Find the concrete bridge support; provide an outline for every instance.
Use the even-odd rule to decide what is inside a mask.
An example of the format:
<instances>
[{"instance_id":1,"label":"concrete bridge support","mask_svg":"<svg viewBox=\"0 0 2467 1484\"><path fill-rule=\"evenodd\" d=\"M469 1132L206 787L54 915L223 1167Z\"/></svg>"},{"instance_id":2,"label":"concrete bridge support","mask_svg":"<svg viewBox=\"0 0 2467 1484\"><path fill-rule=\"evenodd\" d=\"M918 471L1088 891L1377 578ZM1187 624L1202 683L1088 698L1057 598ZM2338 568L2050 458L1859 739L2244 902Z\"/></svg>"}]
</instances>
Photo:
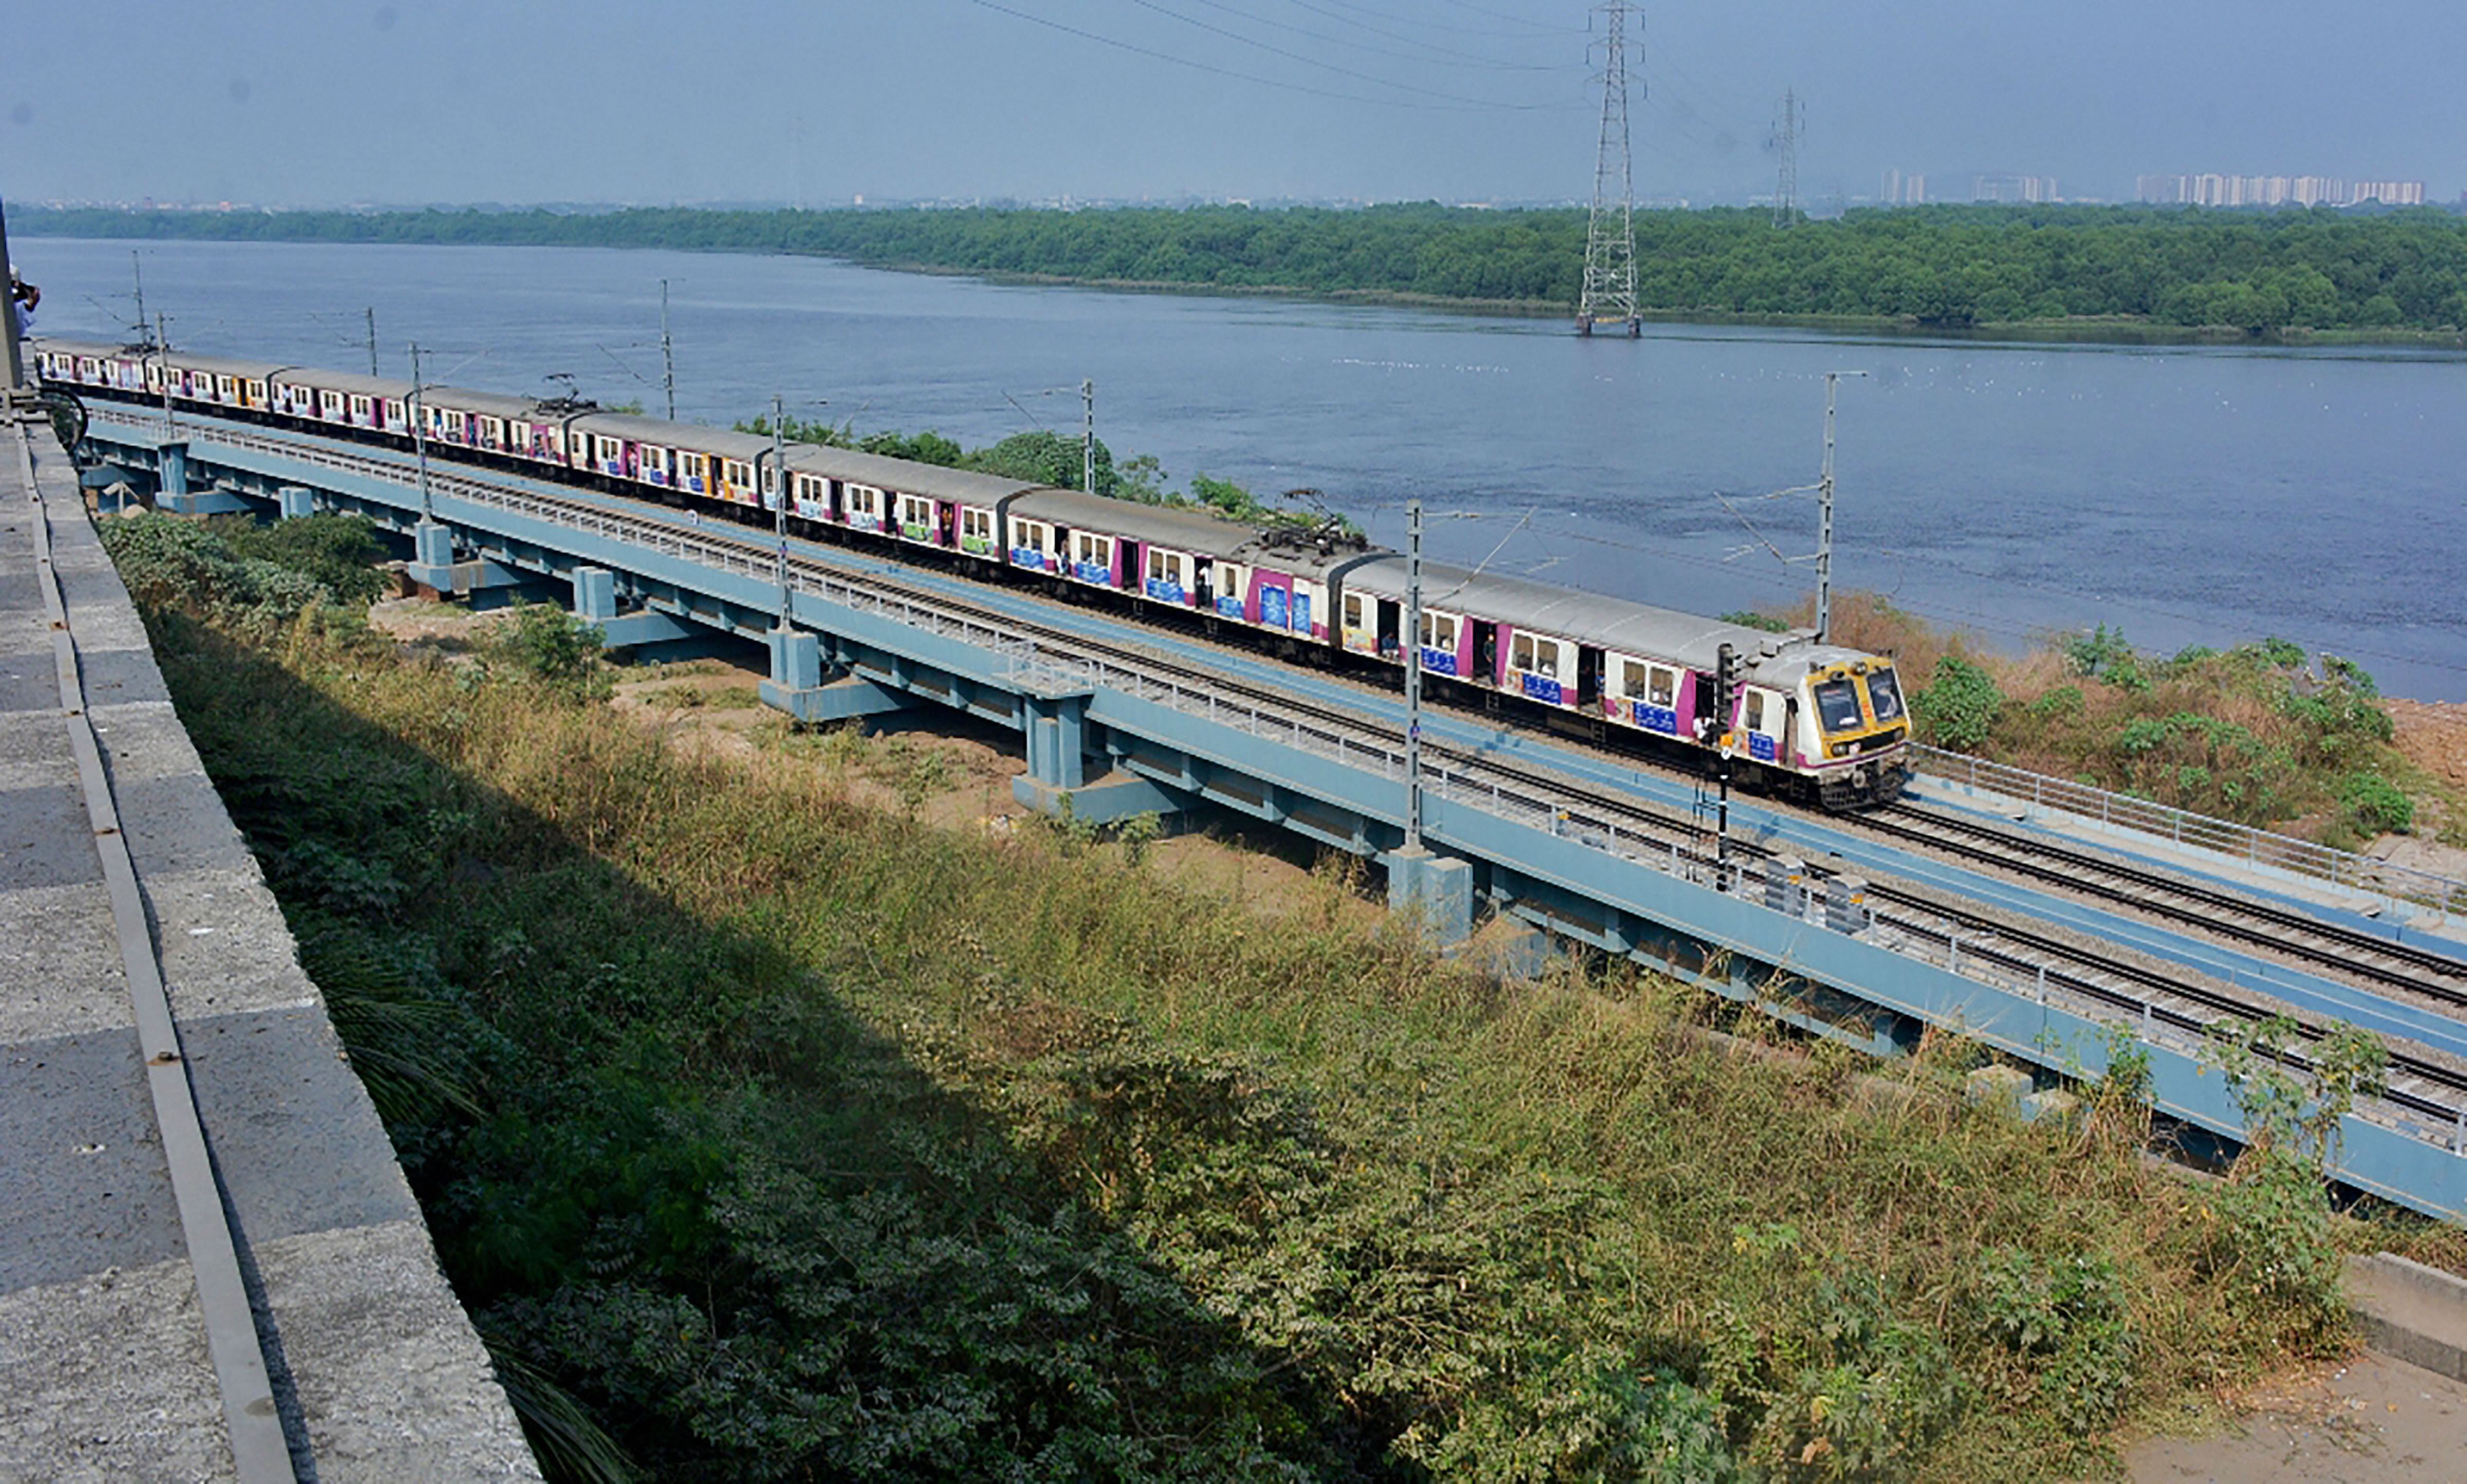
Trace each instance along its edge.
<instances>
[{"instance_id":1,"label":"concrete bridge support","mask_svg":"<svg viewBox=\"0 0 2467 1484\"><path fill-rule=\"evenodd\" d=\"M315 513L313 491L306 487L296 485L284 485L279 487L276 493L279 518L286 520L306 517Z\"/></svg>"},{"instance_id":2,"label":"concrete bridge support","mask_svg":"<svg viewBox=\"0 0 2467 1484\"><path fill-rule=\"evenodd\" d=\"M1467 860L1435 853L1422 845L1392 851L1382 858L1389 873L1390 911L1409 921L1435 945L1445 950L1463 942L1471 933L1474 898L1472 866Z\"/></svg>"}]
</instances>

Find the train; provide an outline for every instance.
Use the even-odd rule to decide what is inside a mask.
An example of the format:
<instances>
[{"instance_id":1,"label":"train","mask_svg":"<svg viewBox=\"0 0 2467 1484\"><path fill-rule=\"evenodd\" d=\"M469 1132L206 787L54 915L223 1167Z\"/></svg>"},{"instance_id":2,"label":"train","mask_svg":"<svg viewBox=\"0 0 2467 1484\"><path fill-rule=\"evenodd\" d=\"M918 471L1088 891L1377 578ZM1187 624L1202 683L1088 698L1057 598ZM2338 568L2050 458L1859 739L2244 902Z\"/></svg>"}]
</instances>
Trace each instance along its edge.
<instances>
[{"instance_id":1,"label":"train","mask_svg":"<svg viewBox=\"0 0 2467 1484\"><path fill-rule=\"evenodd\" d=\"M1407 558L1326 523L1262 527L1194 508L1142 504L993 475L797 441L776 461L771 438L611 411L582 399L529 397L300 367L43 337L30 343L40 378L86 395L410 448L419 417L431 456L565 481L607 492L767 524L784 497L793 532L996 580L1037 583L1061 596L1108 601L1147 619L1190 624L1293 659L1400 674L1411 657L1436 698L1534 719L1562 731L1700 763L1721 758L1740 785L1846 810L1894 799L1908 780L1911 721L1892 660L1822 641L1810 630L1776 632L1479 569L1424 561L1419 634L1406 636Z\"/></svg>"}]
</instances>

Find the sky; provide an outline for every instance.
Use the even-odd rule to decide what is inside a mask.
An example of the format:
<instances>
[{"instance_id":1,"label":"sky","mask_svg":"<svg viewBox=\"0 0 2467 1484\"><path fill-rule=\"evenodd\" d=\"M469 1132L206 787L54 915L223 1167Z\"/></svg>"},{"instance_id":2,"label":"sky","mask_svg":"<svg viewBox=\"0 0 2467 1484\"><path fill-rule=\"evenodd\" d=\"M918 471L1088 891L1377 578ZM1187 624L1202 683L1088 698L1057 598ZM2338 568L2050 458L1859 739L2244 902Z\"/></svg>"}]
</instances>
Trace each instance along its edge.
<instances>
[{"instance_id":1,"label":"sky","mask_svg":"<svg viewBox=\"0 0 2467 1484\"><path fill-rule=\"evenodd\" d=\"M1558 200L1590 197L1601 109L1599 19L1581 0L84 0L14 8L0 45L0 198L295 205L589 202L668 204L999 198ZM2467 189L2467 3L2448 0L2101 0L2026 6L1981 0L1690 0L1636 6L1629 22L1634 181L1639 199L1742 200L1774 188L1773 128L1785 88L1802 100L1801 197L1873 196L1884 169L1927 173L1935 198L1966 197L1975 172L2049 174L2065 196L2130 199L2137 174L2209 171L2423 180L2440 201Z\"/></svg>"}]
</instances>

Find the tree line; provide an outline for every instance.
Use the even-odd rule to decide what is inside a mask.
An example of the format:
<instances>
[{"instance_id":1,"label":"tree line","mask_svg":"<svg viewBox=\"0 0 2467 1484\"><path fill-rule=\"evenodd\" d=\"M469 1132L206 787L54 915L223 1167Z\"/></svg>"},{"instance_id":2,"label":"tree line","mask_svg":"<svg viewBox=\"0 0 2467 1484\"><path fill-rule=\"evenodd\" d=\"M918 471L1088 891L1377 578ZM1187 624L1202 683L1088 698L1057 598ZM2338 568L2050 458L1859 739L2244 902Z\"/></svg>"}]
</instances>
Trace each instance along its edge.
<instances>
[{"instance_id":1,"label":"tree line","mask_svg":"<svg viewBox=\"0 0 2467 1484\"><path fill-rule=\"evenodd\" d=\"M2467 326L2467 218L2433 207L2376 213L2066 206L1871 209L1777 228L1763 210L1647 211L1636 215L1639 304L1657 315L1849 316L1952 327L2100 318L2269 334L2292 330L2456 330ZM1573 309L1580 287L1587 214L1574 210L1488 211L1418 203L1348 210L1225 206L1066 212L1020 209L772 211L635 209L592 214L524 211L199 213L18 209L19 233L116 237L641 247L816 254L874 265L1218 289L1404 297Z\"/></svg>"}]
</instances>

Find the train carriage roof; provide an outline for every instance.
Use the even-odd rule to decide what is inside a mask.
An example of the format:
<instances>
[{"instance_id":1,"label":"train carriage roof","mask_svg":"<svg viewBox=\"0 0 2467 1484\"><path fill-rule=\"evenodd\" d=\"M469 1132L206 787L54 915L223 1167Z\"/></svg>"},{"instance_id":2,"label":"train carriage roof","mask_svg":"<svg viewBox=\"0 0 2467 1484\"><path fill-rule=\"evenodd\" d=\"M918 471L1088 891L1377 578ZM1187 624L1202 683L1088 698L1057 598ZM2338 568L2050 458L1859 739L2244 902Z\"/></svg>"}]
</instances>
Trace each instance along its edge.
<instances>
[{"instance_id":1,"label":"train carriage roof","mask_svg":"<svg viewBox=\"0 0 2467 1484\"><path fill-rule=\"evenodd\" d=\"M568 426L575 431L745 461L767 455L772 445L770 438L666 420L637 414L594 411L574 417Z\"/></svg>"},{"instance_id":2,"label":"train carriage roof","mask_svg":"<svg viewBox=\"0 0 2467 1484\"><path fill-rule=\"evenodd\" d=\"M412 387L408 382L342 371L288 367L268 369L263 374L275 377L287 384L371 397L402 400L409 398ZM455 390L433 385L422 388L422 395L433 405L439 405L440 395Z\"/></svg>"},{"instance_id":3,"label":"train carriage roof","mask_svg":"<svg viewBox=\"0 0 2467 1484\"><path fill-rule=\"evenodd\" d=\"M803 442L790 442L787 446L791 470L871 485L892 491L986 507L996 506L1005 499L1037 487L1033 483L1004 476L903 460L871 453Z\"/></svg>"},{"instance_id":4,"label":"train carriage roof","mask_svg":"<svg viewBox=\"0 0 2467 1484\"><path fill-rule=\"evenodd\" d=\"M1198 554L1247 562L1241 550L1258 538L1256 527L1189 508L1148 505L1060 488L1037 488L1022 496L1009 506L1011 515L1052 522L1066 528L1114 535Z\"/></svg>"},{"instance_id":5,"label":"train carriage roof","mask_svg":"<svg viewBox=\"0 0 2467 1484\"><path fill-rule=\"evenodd\" d=\"M1764 669L1768 684L1787 680L1792 667L1867 658L1861 652L1831 644L1818 645L1804 629L1777 634L1724 620L1573 589L1429 561L1423 563L1424 607L1508 624L1516 629L1571 640L1621 654L1672 661L1702 673L1715 669L1720 644L1730 642L1752 669ZM1347 574L1347 589L1404 600L1407 559L1390 551L1368 559Z\"/></svg>"},{"instance_id":6,"label":"train carriage roof","mask_svg":"<svg viewBox=\"0 0 2467 1484\"><path fill-rule=\"evenodd\" d=\"M450 386L425 385L419 390L423 405L429 408L478 413L509 420L517 419L547 423L563 422L566 415L543 408L539 398L509 395ZM388 394L407 400L410 389L407 384L396 383Z\"/></svg>"},{"instance_id":7,"label":"train carriage roof","mask_svg":"<svg viewBox=\"0 0 2467 1484\"><path fill-rule=\"evenodd\" d=\"M147 353L147 347L121 343L110 343L44 336L30 338L29 342L35 349L84 357L104 358L135 358Z\"/></svg>"}]
</instances>

